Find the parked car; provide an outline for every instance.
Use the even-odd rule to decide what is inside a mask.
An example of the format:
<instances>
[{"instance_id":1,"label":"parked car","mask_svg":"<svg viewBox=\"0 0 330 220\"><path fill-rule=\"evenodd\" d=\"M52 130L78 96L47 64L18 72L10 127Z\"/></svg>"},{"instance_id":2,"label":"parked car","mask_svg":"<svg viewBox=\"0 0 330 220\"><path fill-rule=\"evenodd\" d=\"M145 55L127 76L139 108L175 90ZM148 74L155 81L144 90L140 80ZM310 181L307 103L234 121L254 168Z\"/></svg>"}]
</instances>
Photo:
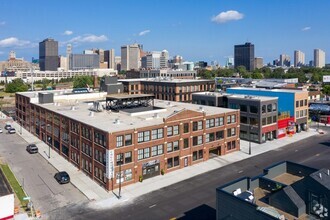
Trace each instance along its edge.
<instances>
[{"instance_id":1,"label":"parked car","mask_svg":"<svg viewBox=\"0 0 330 220\"><path fill-rule=\"evenodd\" d=\"M8 133L11 134L15 134L16 133L16 129L12 127L9 129L8 128Z\"/></svg>"},{"instance_id":2,"label":"parked car","mask_svg":"<svg viewBox=\"0 0 330 220\"><path fill-rule=\"evenodd\" d=\"M0 133L3 133L3 131L0 127Z\"/></svg>"},{"instance_id":3,"label":"parked car","mask_svg":"<svg viewBox=\"0 0 330 220\"><path fill-rule=\"evenodd\" d=\"M5 127L3 127L7 130L9 130L11 128L11 124L6 123Z\"/></svg>"},{"instance_id":4,"label":"parked car","mask_svg":"<svg viewBox=\"0 0 330 220\"><path fill-rule=\"evenodd\" d=\"M54 175L54 177L60 184L65 184L70 182L70 178L67 172L63 171L59 172Z\"/></svg>"},{"instance_id":5,"label":"parked car","mask_svg":"<svg viewBox=\"0 0 330 220\"><path fill-rule=\"evenodd\" d=\"M31 144L27 146L26 149L30 154L38 153L38 148L35 144Z\"/></svg>"}]
</instances>

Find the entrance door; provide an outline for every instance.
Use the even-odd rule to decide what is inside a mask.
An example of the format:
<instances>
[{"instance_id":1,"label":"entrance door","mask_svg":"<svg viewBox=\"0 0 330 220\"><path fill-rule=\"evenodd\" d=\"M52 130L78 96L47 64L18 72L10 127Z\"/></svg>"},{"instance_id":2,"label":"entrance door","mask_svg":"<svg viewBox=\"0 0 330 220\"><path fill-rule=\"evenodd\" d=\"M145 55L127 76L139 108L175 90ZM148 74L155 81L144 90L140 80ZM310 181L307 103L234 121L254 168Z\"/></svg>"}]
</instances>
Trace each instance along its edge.
<instances>
[{"instance_id":1,"label":"entrance door","mask_svg":"<svg viewBox=\"0 0 330 220\"><path fill-rule=\"evenodd\" d=\"M221 146L220 146L216 148L209 149L209 158L217 157L217 156L221 155Z\"/></svg>"},{"instance_id":2,"label":"entrance door","mask_svg":"<svg viewBox=\"0 0 330 220\"><path fill-rule=\"evenodd\" d=\"M155 176L160 175L160 164L154 164L156 165L147 166L142 168L142 172L144 180L145 179L150 178Z\"/></svg>"}]
</instances>

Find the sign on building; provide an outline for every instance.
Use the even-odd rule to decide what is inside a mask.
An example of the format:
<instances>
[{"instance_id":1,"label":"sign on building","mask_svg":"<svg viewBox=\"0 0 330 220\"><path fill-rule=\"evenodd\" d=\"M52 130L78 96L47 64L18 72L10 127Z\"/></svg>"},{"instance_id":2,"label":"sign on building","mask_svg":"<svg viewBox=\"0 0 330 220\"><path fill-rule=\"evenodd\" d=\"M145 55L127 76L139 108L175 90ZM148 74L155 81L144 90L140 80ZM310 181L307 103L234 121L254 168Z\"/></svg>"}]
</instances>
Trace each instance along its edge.
<instances>
[{"instance_id":1,"label":"sign on building","mask_svg":"<svg viewBox=\"0 0 330 220\"><path fill-rule=\"evenodd\" d=\"M330 75L324 75L323 78L323 82L330 82Z\"/></svg>"},{"instance_id":2,"label":"sign on building","mask_svg":"<svg viewBox=\"0 0 330 220\"><path fill-rule=\"evenodd\" d=\"M114 178L114 150L106 150L106 177L109 179Z\"/></svg>"}]
</instances>

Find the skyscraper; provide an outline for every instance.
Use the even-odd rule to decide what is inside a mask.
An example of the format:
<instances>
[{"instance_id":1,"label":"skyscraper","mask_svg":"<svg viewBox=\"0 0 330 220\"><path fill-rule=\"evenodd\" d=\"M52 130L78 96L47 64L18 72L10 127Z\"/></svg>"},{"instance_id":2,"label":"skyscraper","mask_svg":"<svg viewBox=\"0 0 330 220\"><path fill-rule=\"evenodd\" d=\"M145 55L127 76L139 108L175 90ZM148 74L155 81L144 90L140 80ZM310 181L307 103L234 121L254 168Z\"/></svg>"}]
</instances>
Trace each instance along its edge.
<instances>
[{"instance_id":1,"label":"skyscraper","mask_svg":"<svg viewBox=\"0 0 330 220\"><path fill-rule=\"evenodd\" d=\"M323 50L319 49L314 49L314 66L320 68L326 67L325 66L325 52Z\"/></svg>"},{"instance_id":2,"label":"skyscraper","mask_svg":"<svg viewBox=\"0 0 330 220\"><path fill-rule=\"evenodd\" d=\"M121 47L121 70L129 70L134 69L136 70L140 68L140 63L141 65L140 58L140 48L138 44L133 44L131 45L125 45Z\"/></svg>"},{"instance_id":3,"label":"skyscraper","mask_svg":"<svg viewBox=\"0 0 330 220\"><path fill-rule=\"evenodd\" d=\"M285 54L281 54L280 57L280 63L279 65L283 67L289 67L291 62L290 63L291 59L290 61L290 56Z\"/></svg>"},{"instance_id":4,"label":"skyscraper","mask_svg":"<svg viewBox=\"0 0 330 220\"><path fill-rule=\"evenodd\" d=\"M49 38L48 38L39 43L39 62L40 70L43 71L49 70L52 71L56 71L59 65L58 48L58 42L53 39Z\"/></svg>"},{"instance_id":5,"label":"skyscraper","mask_svg":"<svg viewBox=\"0 0 330 220\"><path fill-rule=\"evenodd\" d=\"M108 68L112 69L116 69L115 64L115 50L113 49L109 49L111 50L105 50L104 53L104 61L107 62L108 62Z\"/></svg>"},{"instance_id":6,"label":"skyscraper","mask_svg":"<svg viewBox=\"0 0 330 220\"><path fill-rule=\"evenodd\" d=\"M253 71L255 67L254 66L255 61L254 52L254 46L255 45L248 42L242 45L235 45L234 48L234 64L236 69L239 66L245 66L245 68L249 71Z\"/></svg>"},{"instance_id":7,"label":"skyscraper","mask_svg":"<svg viewBox=\"0 0 330 220\"><path fill-rule=\"evenodd\" d=\"M294 67L300 67L304 65L305 63L305 54L302 52L298 50L295 50L294 53Z\"/></svg>"},{"instance_id":8,"label":"skyscraper","mask_svg":"<svg viewBox=\"0 0 330 220\"><path fill-rule=\"evenodd\" d=\"M255 68L259 69L263 67L263 58L261 57L256 57L255 60L255 65L254 63L255 67Z\"/></svg>"},{"instance_id":9,"label":"skyscraper","mask_svg":"<svg viewBox=\"0 0 330 220\"><path fill-rule=\"evenodd\" d=\"M169 56L169 52L167 50L163 50L161 53L160 60L160 68L167 68L168 66Z\"/></svg>"}]
</instances>

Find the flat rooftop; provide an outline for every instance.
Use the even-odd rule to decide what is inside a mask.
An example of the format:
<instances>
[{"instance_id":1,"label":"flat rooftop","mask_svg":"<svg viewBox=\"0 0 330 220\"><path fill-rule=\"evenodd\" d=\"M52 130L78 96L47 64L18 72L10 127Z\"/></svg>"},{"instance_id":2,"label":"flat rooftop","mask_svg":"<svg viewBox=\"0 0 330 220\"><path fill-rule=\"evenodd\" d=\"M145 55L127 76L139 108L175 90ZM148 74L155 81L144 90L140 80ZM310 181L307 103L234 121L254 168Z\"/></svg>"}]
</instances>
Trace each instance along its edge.
<instances>
[{"instance_id":1,"label":"flat rooftop","mask_svg":"<svg viewBox=\"0 0 330 220\"><path fill-rule=\"evenodd\" d=\"M308 91L289 89L273 89L257 88L241 87L233 87L228 89L235 90L242 90L259 91L266 91L275 92L292 93L308 93Z\"/></svg>"},{"instance_id":2,"label":"flat rooftop","mask_svg":"<svg viewBox=\"0 0 330 220\"><path fill-rule=\"evenodd\" d=\"M198 82L213 82L214 84L214 80L200 79L171 79L151 78L136 78L134 79L121 79L117 81L120 82L137 82L141 81L146 82L154 82L171 83L181 83Z\"/></svg>"},{"instance_id":3,"label":"flat rooftop","mask_svg":"<svg viewBox=\"0 0 330 220\"><path fill-rule=\"evenodd\" d=\"M218 97L227 96L231 98L244 99L248 99L264 101L276 100L279 98L275 97L260 96L250 95L246 95L232 94L228 93L212 92L196 92L198 93L193 93L193 95L208 96L213 96Z\"/></svg>"},{"instance_id":4,"label":"flat rooftop","mask_svg":"<svg viewBox=\"0 0 330 220\"><path fill-rule=\"evenodd\" d=\"M103 100L99 97L91 98L85 101L77 98L83 98L87 95L85 94L74 95L75 100L69 99L65 99L68 97L64 95L62 100L54 97L55 103L41 104L35 102L34 104L42 107L48 110L59 114L80 122L94 127L107 132L114 132L162 124L163 123L163 119L175 114L186 109L198 112L204 112L208 115L223 114L225 113L236 112L237 110L216 107L206 106L201 107L198 105L186 103L160 100L154 99L154 108L150 109L139 109L139 111L132 111L125 109L116 112L108 110L104 110L100 112L91 111L93 107L93 101L98 101L101 106L105 108L106 102L106 94L104 95Z\"/></svg>"}]
</instances>

